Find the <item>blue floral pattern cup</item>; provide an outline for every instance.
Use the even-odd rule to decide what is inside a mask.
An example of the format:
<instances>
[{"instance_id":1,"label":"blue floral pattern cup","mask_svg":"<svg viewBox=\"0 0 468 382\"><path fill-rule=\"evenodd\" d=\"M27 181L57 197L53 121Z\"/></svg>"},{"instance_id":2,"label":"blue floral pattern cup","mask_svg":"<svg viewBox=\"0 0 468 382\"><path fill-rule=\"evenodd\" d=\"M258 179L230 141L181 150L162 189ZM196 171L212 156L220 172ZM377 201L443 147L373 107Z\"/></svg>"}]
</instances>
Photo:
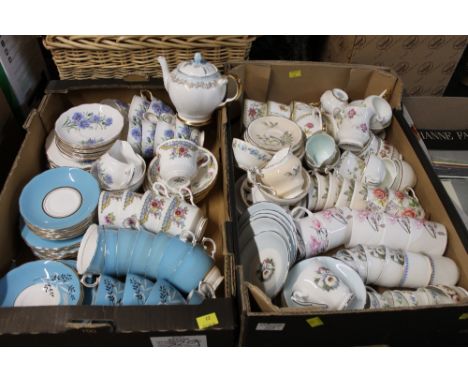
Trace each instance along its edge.
<instances>
[{"instance_id":1,"label":"blue floral pattern cup","mask_svg":"<svg viewBox=\"0 0 468 382\"><path fill-rule=\"evenodd\" d=\"M118 280L112 277L102 274L99 279L99 284L94 298L93 305L110 306L117 306L121 305L123 296L124 288L124 284Z\"/></svg>"},{"instance_id":2,"label":"blue floral pattern cup","mask_svg":"<svg viewBox=\"0 0 468 382\"><path fill-rule=\"evenodd\" d=\"M126 277L125 285L124 290L122 301L122 305L144 305L153 287L154 283L151 281L141 276L129 273Z\"/></svg>"},{"instance_id":3,"label":"blue floral pattern cup","mask_svg":"<svg viewBox=\"0 0 468 382\"><path fill-rule=\"evenodd\" d=\"M146 301L145 305L175 305L186 304L186 301L179 291L173 286L168 282L164 280L158 280L154 285Z\"/></svg>"}]
</instances>

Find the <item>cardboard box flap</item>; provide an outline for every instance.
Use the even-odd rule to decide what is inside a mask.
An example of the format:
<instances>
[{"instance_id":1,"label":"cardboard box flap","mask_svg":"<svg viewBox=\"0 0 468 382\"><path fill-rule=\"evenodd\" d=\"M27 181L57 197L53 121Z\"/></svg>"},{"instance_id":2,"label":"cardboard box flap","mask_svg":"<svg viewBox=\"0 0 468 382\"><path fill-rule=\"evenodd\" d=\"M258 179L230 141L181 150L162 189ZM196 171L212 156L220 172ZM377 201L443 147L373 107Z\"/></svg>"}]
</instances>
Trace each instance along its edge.
<instances>
[{"instance_id":1,"label":"cardboard box flap","mask_svg":"<svg viewBox=\"0 0 468 382\"><path fill-rule=\"evenodd\" d=\"M399 109L401 105L402 85L397 75L389 69L364 65L353 65L326 63L304 62L260 61L252 61L243 63L229 63L226 70L240 76L244 86L244 97L264 102L270 100L287 104L293 101L310 102L318 102L323 92L333 87L340 87L347 91L352 99L360 99L372 94L380 94L385 90L385 97L391 103L392 107ZM300 86L304 83L311 83L311 86Z\"/></svg>"},{"instance_id":2,"label":"cardboard box flap","mask_svg":"<svg viewBox=\"0 0 468 382\"><path fill-rule=\"evenodd\" d=\"M440 97L422 96L420 97L404 97L403 103L407 109L413 121L416 121L415 127L418 129L444 130L442 129L457 130L468 129L468 99L460 97Z\"/></svg>"}]
</instances>

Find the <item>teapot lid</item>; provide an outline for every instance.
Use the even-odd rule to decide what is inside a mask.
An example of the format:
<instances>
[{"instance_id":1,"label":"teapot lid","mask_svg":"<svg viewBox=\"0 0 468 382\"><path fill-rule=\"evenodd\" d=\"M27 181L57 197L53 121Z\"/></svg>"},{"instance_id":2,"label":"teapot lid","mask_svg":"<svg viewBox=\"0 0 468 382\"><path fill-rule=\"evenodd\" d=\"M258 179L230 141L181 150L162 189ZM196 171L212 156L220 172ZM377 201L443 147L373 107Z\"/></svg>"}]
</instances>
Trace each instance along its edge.
<instances>
[{"instance_id":1,"label":"teapot lid","mask_svg":"<svg viewBox=\"0 0 468 382\"><path fill-rule=\"evenodd\" d=\"M185 75L193 77L198 77L200 78L210 76L219 72L216 66L210 63L205 60L200 52L196 52L194 56L193 60L183 62L178 65L178 70Z\"/></svg>"}]
</instances>

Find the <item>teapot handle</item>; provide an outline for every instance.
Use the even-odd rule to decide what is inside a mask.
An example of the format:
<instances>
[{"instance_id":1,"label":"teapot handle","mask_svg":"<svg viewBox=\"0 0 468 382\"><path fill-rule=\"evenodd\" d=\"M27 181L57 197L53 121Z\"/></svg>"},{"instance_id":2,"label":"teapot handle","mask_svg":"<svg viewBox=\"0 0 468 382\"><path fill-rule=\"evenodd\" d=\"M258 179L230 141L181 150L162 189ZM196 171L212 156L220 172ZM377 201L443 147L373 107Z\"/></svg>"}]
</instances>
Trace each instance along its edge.
<instances>
[{"instance_id":1,"label":"teapot handle","mask_svg":"<svg viewBox=\"0 0 468 382\"><path fill-rule=\"evenodd\" d=\"M227 74L227 77L232 79L235 81L236 85L236 93L233 97L229 98L228 98L224 101L218 106L220 108L225 106L225 105L238 99L242 93L243 88L242 84L240 80L236 75L232 74Z\"/></svg>"}]
</instances>

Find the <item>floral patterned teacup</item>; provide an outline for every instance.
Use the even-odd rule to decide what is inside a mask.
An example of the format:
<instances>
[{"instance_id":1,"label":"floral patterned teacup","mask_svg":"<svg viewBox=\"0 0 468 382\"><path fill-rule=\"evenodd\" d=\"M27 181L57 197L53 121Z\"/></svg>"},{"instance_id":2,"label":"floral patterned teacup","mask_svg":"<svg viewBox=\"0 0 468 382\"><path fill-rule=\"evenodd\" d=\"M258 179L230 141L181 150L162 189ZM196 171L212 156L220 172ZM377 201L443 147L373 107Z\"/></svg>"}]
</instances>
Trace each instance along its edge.
<instances>
[{"instance_id":1,"label":"floral patterned teacup","mask_svg":"<svg viewBox=\"0 0 468 382\"><path fill-rule=\"evenodd\" d=\"M304 182L302 171L302 165L300 160L290 152L290 148L287 147L277 152L264 168L255 172L258 179L254 182L259 184L264 187L269 188L275 196L287 198L293 198L302 192L302 189Z\"/></svg>"},{"instance_id":2,"label":"floral patterned teacup","mask_svg":"<svg viewBox=\"0 0 468 382\"><path fill-rule=\"evenodd\" d=\"M159 120L157 120L157 121L154 138L154 152L156 152L158 146L165 141L172 139L175 137L175 123ZM155 117L149 117L153 120L154 120Z\"/></svg>"},{"instance_id":3,"label":"floral patterned teacup","mask_svg":"<svg viewBox=\"0 0 468 382\"><path fill-rule=\"evenodd\" d=\"M154 155L154 141L157 123L158 123L157 117L153 114L148 112L143 115L141 125L142 123L142 139L141 146L142 154L144 158L152 158Z\"/></svg>"},{"instance_id":4,"label":"floral patterned teacup","mask_svg":"<svg viewBox=\"0 0 468 382\"><path fill-rule=\"evenodd\" d=\"M365 162L350 151L344 151L341 156L339 161L335 168L335 172L336 171L344 178L353 180L360 181L365 167Z\"/></svg>"},{"instance_id":5,"label":"floral patterned teacup","mask_svg":"<svg viewBox=\"0 0 468 382\"><path fill-rule=\"evenodd\" d=\"M117 222L120 220L119 214L122 207L123 196L124 192L118 192L102 191L100 195L98 206L98 213L99 225L111 227L118 228Z\"/></svg>"},{"instance_id":6,"label":"floral patterned teacup","mask_svg":"<svg viewBox=\"0 0 468 382\"><path fill-rule=\"evenodd\" d=\"M183 139L171 139L160 144L157 148L157 152L160 156L160 175L169 188L178 190L182 187L186 187L190 185L191 180L196 176L199 168L206 166L210 163L210 156L206 153L200 150L198 146L191 141Z\"/></svg>"},{"instance_id":7,"label":"floral patterned teacup","mask_svg":"<svg viewBox=\"0 0 468 382\"><path fill-rule=\"evenodd\" d=\"M369 127L370 120L374 114L373 110L366 107L358 106L349 106L337 115L339 128L338 133L338 145L343 149L358 153L360 153L370 138Z\"/></svg>"},{"instance_id":8,"label":"floral patterned teacup","mask_svg":"<svg viewBox=\"0 0 468 382\"><path fill-rule=\"evenodd\" d=\"M141 123L143 116L143 114L147 111L150 104L150 100L142 94L141 96L135 95L132 100L129 111L128 116L129 122L129 126L127 140L129 142L136 153L141 153L142 131Z\"/></svg>"},{"instance_id":9,"label":"floral patterned teacup","mask_svg":"<svg viewBox=\"0 0 468 382\"><path fill-rule=\"evenodd\" d=\"M392 118L392 109L389 103L382 97L376 95L372 95L367 97L364 101L367 107L371 108L375 115L371 118L370 125L371 130L377 132L377 133L383 130L390 125Z\"/></svg>"},{"instance_id":10,"label":"floral patterned teacup","mask_svg":"<svg viewBox=\"0 0 468 382\"><path fill-rule=\"evenodd\" d=\"M190 140L195 143L199 146L203 146L204 140L204 132L194 127L188 125L177 117L175 124L175 138L180 138Z\"/></svg>"},{"instance_id":11,"label":"floral patterned teacup","mask_svg":"<svg viewBox=\"0 0 468 382\"><path fill-rule=\"evenodd\" d=\"M274 116L283 117L289 119L290 119L292 110L290 105L288 105L272 101L268 101L267 104L267 115L270 116Z\"/></svg>"},{"instance_id":12,"label":"floral patterned teacup","mask_svg":"<svg viewBox=\"0 0 468 382\"><path fill-rule=\"evenodd\" d=\"M93 305L108 306L117 306L121 305L124 289L124 284L118 280L112 277L105 275L101 275L99 278L99 284L96 293L94 297Z\"/></svg>"},{"instance_id":13,"label":"floral patterned teacup","mask_svg":"<svg viewBox=\"0 0 468 382\"><path fill-rule=\"evenodd\" d=\"M129 191L125 191L123 195L121 205L121 209L118 216L119 218L114 225L123 228L138 229L140 228L139 217L143 202L142 198L142 194L137 193Z\"/></svg>"},{"instance_id":14,"label":"floral patterned teacup","mask_svg":"<svg viewBox=\"0 0 468 382\"><path fill-rule=\"evenodd\" d=\"M265 151L249 143L234 137L232 145L234 156L239 167L247 171L248 170L253 168L257 168L261 169L272 159L272 155Z\"/></svg>"},{"instance_id":15,"label":"floral patterned teacup","mask_svg":"<svg viewBox=\"0 0 468 382\"><path fill-rule=\"evenodd\" d=\"M413 189L409 189L405 192L399 191L389 190L385 188L369 188L367 196L368 205L370 209L383 211L394 216L405 216L418 219L423 219L425 215L425 212L415 194Z\"/></svg>"},{"instance_id":16,"label":"floral patterned teacup","mask_svg":"<svg viewBox=\"0 0 468 382\"><path fill-rule=\"evenodd\" d=\"M292 281L293 285L291 289L292 294L291 299L296 306L305 307L312 306L322 307L328 310L340 310L345 309L354 297L354 295L346 283L342 280L326 266L316 262L311 262L307 268L299 274L296 280Z\"/></svg>"},{"instance_id":17,"label":"floral patterned teacup","mask_svg":"<svg viewBox=\"0 0 468 382\"><path fill-rule=\"evenodd\" d=\"M309 114L305 114L296 119L295 122L300 126L304 133L307 138L318 132L322 131L322 116L319 108L315 107L311 107L311 111Z\"/></svg>"},{"instance_id":18,"label":"floral patterned teacup","mask_svg":"<svg viewBox=\"0 0 468 382\"><path fill-rule=\"evenodd\" d=\"M266 103L252 100L246 98L244 102L243 117L243 123L246 128L250 125L250 123L259 118L267 116L267 107Z\"/></svg>"},{"instance_id":19,"label":"floral patterned teacup","mask_svg":"<svg viewBox=\"0 0 468 382\"><path fill-rule=\"evenodd\" d=\"M114 157L110 151L101 157L97 162L97 174L101 185L107 190L116 190L125 189L131 183L135 169L134 163L126 163L118 158Z\"/></svg>"},{"instance_id":20,"label":"floral patterned teacup","mask_svg":"<svg viewBox=\"0 0 468 382\"><path fill-rule=\"evenodd\" d=\"M348 103L349 98L347 94L344 90L337 88L333 88L335 89L325 91L320 98L321 106L322 110L332 116L333 116L343 109Z\"/></svg>"},{"instance_id":21,"label":"floral patterned teacup","mask_svg":"<svg viewBox=\"0 0 468 382\"><path fill-rule=\"evenodd\" d=\"M144 305L149 294L154 284L153 282L141 276L129 273L126 276L123 296L122 301L122 305Z\"/></svg>"},{"instance_id":22,"label":"floral patterned teacup","mask_svg":"<svg viewBox=\"0 0 468 382\"><path fill-rule=\"evenodd\" d=\"M405 217L401 218L401 220L405 222L404 227L409 236L405 249L408 251L425 253L430 256L438 257L443 256L447 245L447 239L448 239L446 227L440 223L424 220Z\"/></svg>"}]
</instances>

